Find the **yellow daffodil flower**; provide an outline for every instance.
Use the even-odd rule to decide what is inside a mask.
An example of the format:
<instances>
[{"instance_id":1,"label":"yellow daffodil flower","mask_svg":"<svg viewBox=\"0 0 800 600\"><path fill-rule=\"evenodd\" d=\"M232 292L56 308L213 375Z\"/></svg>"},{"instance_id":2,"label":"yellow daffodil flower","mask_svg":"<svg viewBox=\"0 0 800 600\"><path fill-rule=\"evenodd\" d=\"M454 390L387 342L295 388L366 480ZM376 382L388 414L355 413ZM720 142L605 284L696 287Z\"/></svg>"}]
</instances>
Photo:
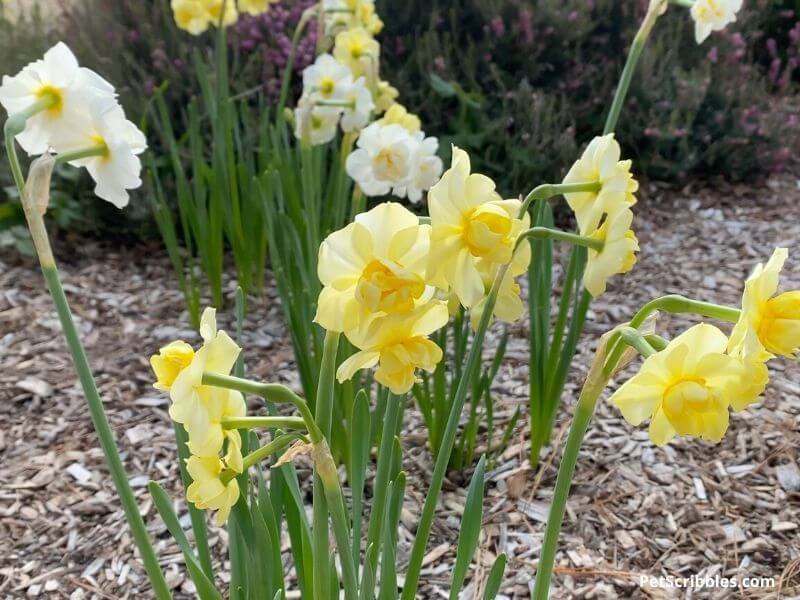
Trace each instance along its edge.
<instances>
[{"instance_id":1,"label":"yellow daffodil flower","mask_svg":"<svg viewBox=\"0 0 800 600\"><path fill-rule=\"evenodd\" d=\"M206 420L194 419L186 425L189 440L188 445L190 452L194 455L202 457L210 457L217 456L223 446L224 441L228 439L229 463L238 464L242 460L240 451L236 455L236 449L242 447L238 431L223 428L222 423L223 418L242 417L246 415L246 405L242 394L237 391L219 388L207 387L200 396L204 410L200 414L205 415Z\"/></svg>"},{"instance_id":2,"label":"yellow daffodil flower","mask_svg":"<svg viewBox=\"0 0 800 600\"><path fill-rule=\"evenodd\" d=\"M228 519L231 509L239 499L240 492L238 483L234 477L227 483L222 482L221 475L229 466L218 457L205 457L191 456L186 463L187 470L193 481L187 489L187 500L202 510L216 510L215 522L219 526L223 525Z\"/></svg>"},{"instance_id":3,"label":"yellow daffodil flower","mask_svg":"<svg viewBox=\"0 0 800 600\"><path fill-rule=\"evenodd\" d=\"M179 373L191 363L194 357L194 350L190 345L182 341L175 341L161 348L158 355L153 355L150 359L151 366L156 376L157 380L154 386L157 389L168 392Z\"/></svg>"},{"instance_id":4,"label":"yellow daffodil flower","mask_svg":"<svg viewBox=\"0 0 800 600\"><path fill-rule=\"evenodd\" d=\"M238 6L240 11L255 16L259 15L265 12L269 9L270 5L275 3L279 0L238 0ZM232 0L228 0L229 3L232 3Z\"/></svg>"},{"instance_id":5,"label":"yellow daffodil flower","mask_svg":"<svg viewBox=\"0 0 800 600\"><path fill-rule=\"evenodd\" d=\"M600 190L595 192L581 192L565 194L568 204L574 211L581 235L589 235L598 227L603 214L613 212L622 207L629 207L636 203L635 193L638 189L638 183L631 174L631 160L620 161L621 150L612 133L594 138L590 143L579 160L575 162L563 180L565 184L575 183L598 182L602 185Z\"/></svg>"},{"instance_id":6,"label":"yellow daffodil flower","mask_svg":"<svg viewBox=\"0 0 800 600\"><path fill-rule=\"evenodd\" d=\"M217 331L214 308L207 308L202 315L200 329L204 344L197 352L190 352L182 342L176 342L163 348L159 354L150 359L158 380L156 388L168 390L172 401L169 410L170 417L175 421L184 424L191 437L193 431L198 436L207 429L213 415L218 413L214 388L202 385L202 377L204 372L228 375L231 371L240 351L238 345L223 331Z\"/></svg>"},{"instance_id":7,"label":"yellow daffodil flower","mask_svg":"<svg viewBox=\"0 0 800 600\"><path fill-rule=\"evenodd\" d=\"M378 82L375 97L376 113L382 113L389 109L392 106L399 95L399 91L388 82L382 80Z\"/></svg>"},{"instance_id":8,"label":"yellow daffodil flower","mask_svg":"<svg viewBox=\"0 0 800 600\"><path fill-rule=\"evenodd\" d=\"M171 6L174 18L177 26L193 35L198 35L206 31L211 23L210 15L207 9L206 0L171 0Z\"/></svg>"},{"instance_id":9,"label":"yellow daffodil flower","mask_svg":"<svg viewBox=\"0 0 800 600\"><path fill-rule=\"evenodd\" d=\"M525 305L521 297L521 287L514 278L527 269L531 256L529 244L525 244L526 251L522 248L515 253L512 265L506 273L500 285L492 316L504 322L514 322L521 318L525 311ZM484 285L485 292L487 295L501 266L498 264L479 261L478 266ZM479 302L470 309L470 319L472 328L476 329L480 321L486 301L486 295Z\"/></svg>"},{"instance_id":10,"label":"yellow daffodil flower","mask_svg":"<svg viewBox=\"0 0 800 600\"><path fill-rule=\"evenodd\" d=\"M346 332L348 340L360 350L342 363L336 374L340 383L352 378L358 370L371 368L377 365L375 380L387 387L395 394L403 394L409 391L416 381L415 370L419 368L432 372L442 358L442 351L428 336L445 325L449 318L447 302L434 299L410 312L374 318L356 330Z\"/></svg>"},{"instance_id":11,"label":"yellow daffodil flower","mask_svg":"<svg viewBox=\"0 0 800 600\"><path fill-rule=\"evenodd\" d=\"M233 24L239 19L235 0L203 0L208 13L211 24L216 25L228 26Z\"/></svg>"},{"instance_id":12,"label":"yellow daffodil flower","mask_svg":"<svg viewBox=\"0 0 800 600\"><path fill-rule=\"evenodd\" d=\"M377 72L377 68L380 51L379 43L363 28L359 27L342 32L336 35L335 40L333 54L336 59L350 68L354 79L363 76L369 81L375 81L374 76Z\"/></svg>"},{"instance_id":13,"label":"yellow daffodil flower","mask_svg":"<svg viewBox=\"0 0 800 600\"><path fill-rule=\"evenodd\" d=\"M756 338L765 352L792 358L800 348L800 291L790 291L776 295L779 285L780 274L789 252L784 248L777 248L766 265L758 264L745 284L745 289L743 294L741 315L731 334L731 352L740 351Z\"/></svg>"},{"instance_id":14,"label":"yellow daffodil flower","mask_svg":"<svg viewBox=\"0 0 800 600\"><path fill-rule=\"evenodd\" d=\"M583 279L585 287L594 298L605 292L607 280L612 276L630 271L636 262L635 252L639 250L638 241L634 233L630 228L632 222L633 214L628 208L620 207L614 212L608 214L600 227L587 237L604 242L601 250L589 248L587 254L587 262Z\"/></svg>"},{"instance_id":15,"label":"yellow daffodil flower","mask_svg":"<svg viewBox=\"0 0 800 600\"><path fill-rule=\"evenodd\" d=\"M484 260L487 271L491 264L504 264L511 261L514 245L520 232L530 226L527 213L522 220L517 217L522 203L518 200L503 200L495 190L495 182L483 175L470 173L470 160L467 153L454 146L452 166L429 191L428 200L431 219L431 249L428 273L431 283L446 291L452 289L466 308L474 307L485 295L485 285L477 263ZM526 244L519 252L530 253Z\"/></svg>"},{"instance_id":16,"label":"yellow daffodil flower","mask_svg":"<svg viewBox=\"0 0 800 600\"><path fill-rule=\"evenodd\" d=\"M724 353L728 342L727 337L717 328L708 324L698 324L671 341L665 349L647 358L638 373L618 389L611 397L611 402L620 409L625 419L635 427L651 417L649 433L653 442L660 446L669 442L675 435L692 436L719 443L727 429L729 421L729 399L735 397L742 383L745 372L738 360Z\"/></svg>"},{"instance_id":17,"label":"yellow daffodil flower","mask_svg":"<svg viewBox=\"0 0 800 600\"><path fill-rule=\"evenodd\" d=\"M412 113L408 112L404 106L398 103L394 103L389 108L384 115L379 121L382 125L398 124L405 128L409 133L414 134L420 131L421 127L421 122L418 116Z\"/></svg>"},{"instance_id":18,"label":"yellow daffodil flower","mask_svg":"<svg viewBox=\"0 0 800 600\"><path fill-rule=\"evenodd\" d=\"M427 301L433 294L433 288L427 285L425 278L430 242L430 225L420 225L418 217L398 203L388 202L379 205L367 212L357 215L354 222L328 236L319 247L318 274L324 287L320 295L315 321L329 331L346 331L353 328L370 315L408 314L419 302Z\"/></svg>"}]
</instances>

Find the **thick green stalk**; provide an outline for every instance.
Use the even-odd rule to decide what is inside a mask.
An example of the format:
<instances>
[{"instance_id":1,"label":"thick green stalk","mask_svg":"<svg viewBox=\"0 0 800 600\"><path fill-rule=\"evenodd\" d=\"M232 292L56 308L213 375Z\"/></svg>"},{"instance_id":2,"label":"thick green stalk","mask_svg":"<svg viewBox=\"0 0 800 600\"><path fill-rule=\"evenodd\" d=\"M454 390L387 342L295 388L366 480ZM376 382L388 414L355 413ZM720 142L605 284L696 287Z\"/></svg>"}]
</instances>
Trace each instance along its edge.
<instances>
[{"instance_id":1,"label":"thick green stalk","mask_svg":"<svg viewBox=\"0 0 800 600\"><path fill-rule=\"evenodd\" d=\"M286 105L291 78L300 38L313 15L312 11L305 11L298 22L293 35L291 48L283 74L279 99L276 114L276 119L283 119L283 110Z\"/></svg>"},{"instance_id":2,"label":"thick green stalk","mask_svg":"<svg viewBox=\"0 0 800 600\"><path fill-rule=\"evenodd\" d=\"M559 468L556 484L545 531L543 544L536 573L533 600L547 600L560 531L566 507L566 503L580 448L595 408L596 402L607 380L600 380L590 384L588 379L579 398L566 444Z\"/></svg>"},{"instance_id":3,"label":"thick green stalk","mask_svg":"<svg viewBox=\"0 0 800 600\"><path fill-rule=\"evenodd\" d=\"M560 184L542 184L533 189L524 199L520 212L520 216L524 215L527 211L532 203L539 200L546 200L561 194L598 191L602 188L600 182L593 182L564 183Z\"/></svg>"},{"instance_id":4,"label":"thick green stalk","mask_svg":"<svg viewBox=\"0 0 800 600\"><path fill-rule=\"evenodd\" d=\"M107 153L108 149L104 142L102 143L73 151L63 153L56 155L56 163L61 164L80 159L96 156L101 156Z\"/></svg>"},{"instance_id":5,"label":"thick green stalk","mask_svg":"<svg viewBox=\"0 0 800 600\"><path fill-rule=\"evenodd\" d=\"M224 429L273 428L298 429L305 428L305 421L300 417L265 416L224 417L221 423Z\"/></svg>"},{"instance_id":6,"label":"thick green stalk","mask_svg":"<svg viewBox=\"0 0 800 600\"><path fill-rule=\"evenodd\" d=\"M436 460L429 490L426 497L407 569L405 585L402 594L402 600L413 600L416 594L423 560L432 525L437 502L454 444L459 422L468 391L475 371L480 365L484 337L494 310L500 285L508 269L507 264L500 267L487 297L480 321L475 331L467 360L465 371L459 381Z\"/></svg>"},{"instance_id":7,"label":"thick green stalk","mask_svg":"<svg viewBox=\"0 0 800 600\"><path fill-rule=\"evenodd\" d=\"M43 218L43 213L28 200L14 142L15 136L22 131L28 116L46 108L47 104L43 105L23 118L13 117L6 122L5 131L6 148L11 168L49 292L54 302L64 335L88 405L90 416L97 434L136 544L158 600L171 598L171 594L159 565L121 459L83 347L73 320L71 311L59 277Z\"/></svg>"},{"instance_id":8,"label":"thick green stalk","mask_svg":"<svg viewBox=\"0 0 800 600\"><path fill-rule=\"evenodd\" d=\"M648 11L634 39L630 50L610 109L605 123L603 135L614 132L638 62L652 28L667 0L651 0Z\"/></svg>"}]
</instances>

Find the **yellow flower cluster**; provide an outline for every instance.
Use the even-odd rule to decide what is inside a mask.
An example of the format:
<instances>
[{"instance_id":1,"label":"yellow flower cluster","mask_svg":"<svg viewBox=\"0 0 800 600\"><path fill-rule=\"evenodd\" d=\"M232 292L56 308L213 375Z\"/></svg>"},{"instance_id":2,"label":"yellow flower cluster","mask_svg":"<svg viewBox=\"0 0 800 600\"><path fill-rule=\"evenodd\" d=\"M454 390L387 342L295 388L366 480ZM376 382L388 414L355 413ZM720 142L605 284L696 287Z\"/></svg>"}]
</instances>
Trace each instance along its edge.
<instances>
[{"instance_id":1,"label":"yellow flower cluster","mask_svg":"<svg viewBox=\"0 0 800 600\"><path fill-rule=\"evenodd\" d=\"M189 437L188 446L191 455L187 462L187 469L193 481L187 491L187 498L199 508L217 510L216 520L218 524L224 523L239 496L239 488L234 478L224 483L221 477L222 472L242 473L241 435L234 429L224 429L223 418L241 417L245 415L246 407L242 394L237 391L203 385L203 373L229 375L240 352L238 345L223 331L217 331L214 308L207 308L202 315L200 329L203 345L197 352L188 344L182 341L175 341L161 348L158 354L151 357L150 362L156 377L155 387L170 394L169 414L174 421L183 425Z\"/></svg>"},{"instance_id":2,"label":"yellow flower cluster","mask_svg":"<svg viewBox=\"0 0 800 600\"><path fill-rule=\"evenodd\" d=\"M581 235L604 242L601 250L589 249L586 267L584 273L584 285L594 298L605 292L607 280L613 275L628 272L636 262L635 252L639 250L638 241L631 227L633 216L630 207L636 202L635 193L638 189L638 183L631 175L631 160L620 161L620 148L612 133L594 138L581 157L572 167L564 179L563 184L594 182L600 184L597 191L565 194L569 206L573 209Z\"/></svg>"},{"instance_id":3,"label":"yellow flower cluster","mask_svg":"<svg viewBox=\"0 0 800 600\"><path fill-rule=\"evenodd\" d=\"M671 341L665 349L652 355L645 360L639 373L620 387L611 399L629 422L636 426L650 417L649 435L655 444L664 445L676 435L694 436L714 442L720 441L729 426L729 409L741 411L759 399L769 381L766 362L777 354L792 358L800 347L800 290L777 294L780 272L787 257L787 250L779 247L765 266L759 264L745 284L740 317L729 338L717 328L708 324L696 325Z\"/></svg>"},{"instance_id":4,"label":"yellow flower cluster","mask_svg":"<svg viewBox=\"0 0 800 600\"><path fill-rule=\"evenodd\" d=\"M452 166L429 192L430 224L420 224L419 218L398 203L387 202L357 216L354 222L324 239L319 251L318 274L323 285L315 321L328 330L342 332L360 350L341 365L338 372L340 382L350 378L360 369L376 367L375 379L396 394L406 393L414 385L416 369L433 370L442 357L442 350L427 337L446 324L449 317L448 299L454 298L470 311L474 323L480 317L489 288L501 266L509 266L494 313L498 318L511 321L521 317L523 306L514 277L524 272L530 260L530 246L525 244L514 254L517 237L528 225L528 217L517 218L522 204L519 200L504 200L496 193L494 182L486 176L470 173L469 156L454 146ZM406 119L399 110L386 118Z\"/></svg>"},{"instance_id":5,"label":"yellow flower cluster","mask_svg":"<svg viewBox=\"0 0 800 600\"><path fill-rule=\"evenodd\" d=\"M171 0L171 6L175 21L178 27L194 35L198 35L206 31L209 27L218 25L229 26L237 21L240 12L254 15L258 15L268 10L271 5L278 0Z\"/></svg>"}]
</instances>

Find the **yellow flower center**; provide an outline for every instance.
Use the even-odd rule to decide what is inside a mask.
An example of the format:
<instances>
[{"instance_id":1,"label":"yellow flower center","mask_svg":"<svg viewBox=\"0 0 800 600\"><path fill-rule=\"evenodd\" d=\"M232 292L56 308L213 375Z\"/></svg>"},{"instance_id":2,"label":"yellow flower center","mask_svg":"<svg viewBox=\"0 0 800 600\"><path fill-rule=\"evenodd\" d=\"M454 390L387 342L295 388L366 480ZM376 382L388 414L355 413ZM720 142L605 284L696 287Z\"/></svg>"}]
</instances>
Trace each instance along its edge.
<instances>
[{"instance_id":1,"label":"yellow flower center","mask_svg":"<svg viewBox=\"0 0 800 600\"><path fill-rule=\"evenodd\" d=\"M400 180L405 176L406 168L405 161L391 148L382 148L373 160L373 165L374 171L378 178L383 180L394 181Z\"/></svg>"},{"instance_id":2,"label":"yellow flower center","mask_svg":"<svg viewBox=\"0 0 800 600\"><path fill-rule=\"evenodd\" d=\"M504 260L497 254L510 252L508 238L512 230L512 220L502 208L485 204L469 211L465 216L464 238L472 256L490 258L499 262Z\"/></svg>"},{"instance_id":3,"label":"yellow flower center","mask_svg":"<svg viewBox=\"0 0 800 600\"><path fill-rule=\"evenodd\" d=\"M692 380L684 379L673 384L666 389L663 396L664 408L670 421L677 422L689 415L709 411L711 397L703 379Z\"/></svg>"},{"instance_id":4,"label":"yellow flower center","mask_svg":"<svg viewBox=\"0 0 800 600\"><path fill-rule=\"evenodd\" d=\"M350 41L349 47L349 51L351 55L354 59L358 59L365 54L365 47L361 40L355 39Z\"/></svg>"},{"instance_id":5,"label":"yellow flower center","mask_svg":"<svg viewBox=\"0 0 800 600\"><path fill-rule=\"evenodd\" d=\"M328 77L323 77L319 85L320 91L324 96L328 96L334 92L335 86L335 82L332 78Z\"/></svg>"},{"instance_id":6,"label":"yellow flower center","mask_svg":"<svg viewBox=\"0 0 800 600\"><path fill-rule=\"evenodd\" d=\"M399 267L393 269L378 260L372 260L363 271L356 288L356 299L371 312L401 313L410 311L414 306L414 302L424 293L425 284L422 278Z\"/></svg>"},{"instance_id":7,"label":"yellow flower center","mask_svg":"<svg viewBox=\"0 0 800 600\"><path fill-rule=\"evenodd\" d=\"M47 97L51 98L52 104L46 109L47 113L54 117L59 116L63 110L63 94L60 89L50 84L45 84L36 91L35 96L40 99Z\"/></svg>"}]
</instances>

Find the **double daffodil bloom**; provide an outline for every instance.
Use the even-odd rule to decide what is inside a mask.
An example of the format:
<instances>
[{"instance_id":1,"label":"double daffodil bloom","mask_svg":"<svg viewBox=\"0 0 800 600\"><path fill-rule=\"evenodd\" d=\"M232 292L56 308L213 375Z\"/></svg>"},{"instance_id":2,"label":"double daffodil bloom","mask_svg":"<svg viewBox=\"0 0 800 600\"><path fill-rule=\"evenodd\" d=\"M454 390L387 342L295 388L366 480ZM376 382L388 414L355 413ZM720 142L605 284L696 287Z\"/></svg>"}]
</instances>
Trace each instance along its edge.
<instances>
[{"instance_id":1,"label":"double daffodil bloom","mask_svg":"<svg viewBox=\"0 0 800 600\"><path fill-rule=\"evenodd\" d=\"M449 317L446 301L432 300L409 312L374 318L355 330L346 332L347 339L360 350L343 362L336 373L340 383L352 378L357 371L377 366L374 379L388 388L395 394L403 394L409 391L417 380L415 371L419 368L432 372L443 356L442 350L427 336L445 325Z\"/></svg>"},{"instance_id":2,"label":"double daffodil bloom","mask_svg":"<svg viewBox=\"0 0 800 600\"><path fill-rule=\"evenodd\" d=\"M333 54L336 59L349 67L354 78L365 76L368 81L374 82L373 74L377 73L377 68L380 52L380 44L363 28L359 27L336 34Z\"/></svg>"},{"instance_id":3,"label":"double daffodil bloom","mask_svg":"<svg viewBox=\"0 0 800 600\"><path fill-rule=\"evenodd\" d=\"M487 272L492 264L506 264L511 261L515 242L520 232L529 227L529 217L526 213L521 220L517 216L521 207L520 200L503 200L495 190L495 183L485 175L471 173L470 160L466 152L454 146L452 165L429 191L428 198L432 229L428 276L432 284L445 291L453 290L464 307L471 308L485 297L485 282L478 265L482 261ZM522 262L530 261L530 247L526 243L518 250Z\"/></svg>"},{"instance_id":4,"label":"double daffodil bloom","mask_svg":"<svg viewBox=\"0 0 800 600\"><path fill-rule=\"evenodd\" d=\"M620 409L625 419L635 427L650 417L649 435L652 441L659 446L666 444L676 435L697 437L714 442L721 440L728 427L730 399L736 396L743 382L745 370L737 359L724 353L729 341L720 330L710 324L700 324L691 328L670 342L665 349L647 358L638 373L619 388L611 397L611 402Z\"/></svg>"},{"instance_id":5,"label":"double daffodil bloom","mask_svg":"<svg viewBox=\"0 0 800 600\"><path fill-rule=\"evenodd\" d=\"M631 160L620 161L621 151L613 133L595 137L589 144L580 159L575 162L563 180L563 184L590 182L600 182L600 190L591 192L578 192L565 194L565 198L575 214L581 235L588 235L597 229L604 214L615 212L620 208L633 206L636 202L635 193L638 189L638 182L631 176Z\"/></svg>"},{"instance_id":6,"label":"double daffodil bloom","mask_svg":"<svg viewBox=\"0 0 800 600\"><path fill-rule=\"evenodd\" d=\"M223 483L220 475L230 466L218 457L205 457L191 456L186 463L187 470L193 481L187 489L187 500L202 510L216 510L215 523L219 526L223 525L228 519L231 509L239 499L240 491L237 480L233 477L228 483ZM241 468L237 471L233 467L229 467L236 472L241 472Z\"/></svg>"},{"instance_id":7,"label":"double daffodil bloom","mask_svg":"<svg viewBox=\"0 0 800 600\"><path fill-rule=\"evenodd\" d=\"M430 240L430 225L420 225L418 217L398 203L390 202L380 204L368 212L357 215L354 222L328 236L319 247L318 275L324 287L320 295L315 321L329 331L347 331L356 327L371 315L388 315L409 313L420 303L429 300L433 294L433 288L427 285L425 277Z\"/></svg>"},{"instance_id":8,"label":"double daffodil bloom","mask_svg":"<svg viewBox=\"0 0 800 600\"><path fill-rule=\"evenodd\" d=\"M226 391L202 385L203 372L229 375L240 352L238 345L223 331L217 331L214 308L207 308L202 315L200 332L205 344L195 353L188 344L178 341L161 348L159 354L151 358L151 365L157 377L156 388L170 393L171 402L169 413L173 420L184 425L190 438L190 444L205 454L216 454L222 446L223 438L220 423L222 416L240 416L244 410L244 404L240 397L233 397Z\"/></svg>"},{"instance_id":9,"label":"double daffodil bloom","mask_svg":"<svg viewBox=\"0 0 800 600\"><path fill-rule=\"evenodd\" d=\"M731 334L731 352L753 356L760 351L792 358L800 348L800 291L796 290L777 294L781 271L788 256L788 251L784 248L777 248L766 265L758 264L747 280L743 294L741 315ZM746 351L755 346L755 350Z\"/></svg>"},{"instance_id":10,"label":"double daffodil bloom","mask_svg":"<svg viewBox=\"0 0 800 600\"><path fill-rule=\"evenodd\" d=\"M421 130L421 122L418 116L410 112L402 105L398 103L393 103L378 122L384 125L396 124L401 126L410 133L415 134Z\"/></svg>"},{"instance_id":11,"label":"double daffodil bloom","mask_svg":"<svg viewBox=\"0 0 800 600\"><path fill-rule=\"evenodd\" d=\"M737 12L742 8L742 0L696 0L691 8L691 15L695 23L695 38L697 43L700 44L714 31L719 31L725 28L729 24L735 21Z\"/></svg>"},{"instance_id":12,"label":"double daffodil bloom","mask_svg":"<svg viewBox=\"0 0 800 600\"><path fill-rule=\"evenodd\" d=\"M622 207L607 215L600 227L587 236L592 239L602 241L604 246L599 250L589 248L587 254L587 261L583 279L585 288L594 298L605 292L607 280L612 276L630 271L636 262L635 252L639 250L638 241L634 233L630 228L633 217L632 212L627 208Z\"/></svg>"}]
</instances>

